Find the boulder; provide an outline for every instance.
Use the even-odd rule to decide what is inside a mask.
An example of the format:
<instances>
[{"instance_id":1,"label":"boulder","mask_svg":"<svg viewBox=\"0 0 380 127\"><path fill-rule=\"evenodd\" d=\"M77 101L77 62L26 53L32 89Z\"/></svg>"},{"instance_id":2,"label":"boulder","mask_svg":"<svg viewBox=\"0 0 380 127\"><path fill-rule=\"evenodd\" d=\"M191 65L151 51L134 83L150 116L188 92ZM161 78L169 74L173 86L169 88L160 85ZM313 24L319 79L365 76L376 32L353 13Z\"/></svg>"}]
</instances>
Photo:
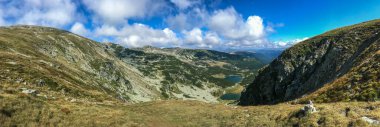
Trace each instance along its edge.
<instances>
[{"instance_id":1,"label":"boulder","mask_svg":"<svg viewBox=\"0 0 380 127\"><path fill-rule=\"evenodd\" d=\"M309 114L311 114L317 112L317 111L312 102L313 101L309 101L309 104L307 104L300 110L294 114L296 116L294 117L301 118Z\"/></svg>"},{"instance_id":2,"label":"boulder","mask_svg":"<svg viewBox=\"0 0 380 127\"><path fill-rule=\"evenodd\" d=\"M314 106L312 101L309 101L309 104L306 104L301 110L305 112L306 113L312 113L317 112L316 108Z\"/></svg>"},{"instance_id":3,"label":"boulder","mask_svg":"<svg viewBox=\"0 0 380 127\"><path fill-rule=\"evenodd\" d=\"M39 79L37 85L41 87L45 85L46 84L44 80L43 79Z\"/></svg>"},{"instance_id":4,"label":"boulder","mask_svg":"<svg viewBox=\"0 0 380 127\"><path fill-rule=\"evenodd\" d=\"M27 94L36 95L38 94L38 91L33 89L21 88L22 92L23 93Z\"/></svg>"},{"instance_id":5,"label":"boulder","mask_svg":"<svg viewBox=\"0 0 380 127\"><path fill-rule=\"evenodd\" d=\"M380 121L378 120L373 119L365 116L364 116L360 118L364 121L365 121L370 124L376 125L380 125Z\"/></svg>"}]
</instances>

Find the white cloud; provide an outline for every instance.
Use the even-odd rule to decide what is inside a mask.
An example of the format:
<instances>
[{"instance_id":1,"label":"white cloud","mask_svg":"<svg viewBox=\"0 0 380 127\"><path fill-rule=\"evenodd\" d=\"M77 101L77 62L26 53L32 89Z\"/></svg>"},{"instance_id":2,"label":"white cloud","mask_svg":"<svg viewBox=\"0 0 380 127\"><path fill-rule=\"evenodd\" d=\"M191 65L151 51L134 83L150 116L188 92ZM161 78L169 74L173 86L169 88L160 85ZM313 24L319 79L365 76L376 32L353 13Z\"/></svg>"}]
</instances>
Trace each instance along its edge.
<instances>
[{"instance_id":1,"label":"white cloud","mask_svg":"<svg viewBox=\"0 0 380 127\"><path fill-rule=\"evenodd\" d=\"M82 23L76 22L70 29L71 32L84 36L86 36L89 32Z\"/></svg>"},{"instance_id":2,"label":"white cloud","mask_svg":"<svg viewBox=\"0 0 380 127\"><path fill-rule=\"evenodd\" d=\"M221 43L221 40L219 36L217 36L219 35L213 32L207 32L205 36L205 43L209 45L217 45Z\"/></svg>"},{"instance_id":3,"label":"white cloud","mask_svg":"<svg viewBox=\"0 0 380 127\"><path fill-rule=\"evenodd\" d=\"M279 41L273 42L273 44L272 48L285 48L293 46L293 45L303 41L309 39L308 37L303 37L305 38L299 38L291 40L285 41Z\"/></svg>"},{"instance_id":4,"label":"white cloud","mask_svg":"<svg viewBox=\"0 0 380 127\"><path fill-rule=\"evenodd\" d=\"M247 27L249 32L249 35L254 37L259 38L263 36L264 34L264 30L263 19L262 21L261 17L257 16L249 16L246 22Z\"/></svg>"},{"instance_id":5,"label":"white cloud","mask_svg":"<svg viewBox=\"0 0 380 127\"><path fill-rule=\"evenodd\" d=\"M231 39L240 38L243 36L241 32L246 32L239 29L243 29L244 25L244 23L242 17L236 12L234 8L231 7L224 10L218 10L214 12L209 21L209 25L210 29L216 31L217 33L222 35L228 38L233 38Z\"/></svg>"},{"instance_id":6,"label":"white cloud","mask_svg":"<svg viewBox=\"0 0 380 127\"><path fill-rule=\"evenodd\" d=\"M186 9L196 4L200 3L200 1L198 0L169 0L176 5L179 9Z\"/></svg>"},{"instance_id":7,"label":"white cloud","mask_svg":"<svg viewBox=\"0 0 380 127\"><path fill-rule=\"evenodd\" d=\"M153 13L157 13L159 9L161 9L166 5L160 0L101 0L97 1L89 0L84 0L84 4L85 4L87 8L94 12L96 17L97 18L101 20L106 24L112 25L117 24L121 24L126 23L127 19L132 18L142 18L150 15Z\"/></svg>"},{"instance_id":8,"label":"white cloud","mask_svg":"<svg viewBox=\"0 0 380 127\"><path fill-rule=\"evenodd\" d=\"M226 42L226 44L224 45L238 47L244 46L249 47L255 47L253 46L259 47L267 45L270 45L266 43L270 43L265 39L266 32L265 34L265 26L264 26L262 18L258 16L249 16L246 21L243 18L233 7L229 7L229 8L222 10L218 10L214 12L209 20L208 25L211 31L215 31L218 35L222 35Z\"/></svg>"},{"instance_id":9,"label":"white cloud","mask_svg":"<svg viewBox=\"0 0 380 127\"><path fill-rule=\"evenodd\" d=\"M199 44L203 42L203 37L202 32L199 28L195 28L190 31L185 31L184 33L185 37L185 41L188 42L186 43L191 45L194 44Z\"/></svg>"},{"instance_id":10,"label":"white cloud","mask_svg":"<svg viewBox=\"0 0 380 127\"><path fill-rule=\"evenodd\" d=\"M121 32L117 30L114 26L106 25L102 25L102 26L95 29L95 34L99 36L121 36L120 33Z\"/></svg>"},{"instance_id":11,"label":"white cloud","mask_svg":"<svg viewBox=\"0 0 380 127\"><path fill-rule=\"evenodd\" d=\"M1 2L0 8L1 6L3 13L3 17L12 18L16 20L11 24L18 24L39 25L58 27L61 27L69 24L73 22L75 18L76 6L71 0L21 0L19 1L7 1Z\"/></svg>"},{"instance_id":12,"label":"white cloud","mask_svg":"<svg viewBox=\"0 0 380 127\"><path fill-rule=\"evenodd\" d=\"M180 12L176 15L172 16L170 16L164 20L170 28L177 30L190 30L197 27L203 27L208 19L209 15L207 10L202 8L192 8L191 10L184 12Z\"/></svg>"},{"instance_id":13,"label":"white cloud","mask_svg":"<svg viewBox=\"0 0 380 127\"><path fill-rule=\"evenodd\" d=\"M172 0L168 1L162 0L102 0L97 1L87 0L82 0L82 2L75 2L71 0L0 0L0 25L24 24L49 26L61 28L67 28L72 32L84 36L90 36L94 39L115 42L130 47L139 47L149 45L160 47L168 47L181 46L193 48L248 47L285 47L293 44L297 41L290 42L286 41L282 42L280 41L273 43L267 40L266 37L269 33L275 32L275 28L283 26L283 24L275 24L269 23L264 26L262 17L252 15L245 18L232 7L221 9L214 11L210 11L209 5L202 5L203 0ZM163 12L165 15L164 24L155 24L160 28L157 29L147 25L136 23L128 23L132 18L133 21L146 20L153 16L162 16ZM78 7L83 3L84 9ZM86 26L92 26L87 29Z\"/></svg>"},{"instance_id":14,"label":"white cloud","mask_svg":"<svg viewBox=\"0 0 380 127\"><path fill-rule=\"evenodd\" d=\"M112 37L116 38L116 43L118 43L124 46L131 47L140 47L148 45L160 47L166 46L167 47L173 46L177 46L179 42L179 40L174 32L168 28L162 29L163 30L155 29L143 24L134 24L132 25L126 25L119 29L116 28L111 26L103 26L99 28L97 28L95 33L99 36L105 36Z\"/></svg>"},{"instance_id":15,"label":"white cloud","mask_svg":"<svg viewBox=\"0 0 380 127\"><path fill-rule=\"evenodd\" d=\"M174 29L181 30L191 28L191 24L187 21L188 19L188 15L187 15L183 13L179 13L178 15L168 17L166 20L167 25Z\"/></svg>"},{"instance_id":16,"label":"white cloud","mask_svg":"<svg viewBox=\"0 0 380 127\"><path fill-rule=\"evenodd\" d=\"M214 12L214 13L211 17L208 25L210 29L227 38L227 39L240 40L242 39L247 40L254 41L257 39L261 39L265 34L264 28L263 21L260 16L249 16L247 20L244 20L241 15L237 13L235 9L232 7L222 10L218 10Z\"/></svg>"},{"instance_id":17,"label":"white cloud","mask_svg":"<svg viewBox=\"0 0 380 127\"><path fill-rule=\"evenodd\" d=\"M245 21L242 17L233 7L231 7L221 10L216 11L211 14L206 10L197 7L185 12L181 12L176 15L167 18L166 23L172 27L164 29L155 29L146 25L141 24L125 25L122 27L117 27L111 24L104 24L95 30L96 35L103 36L113 37L119 44L130 47L139 47L149 45L160 47L167 47L178 46L198 48L211 48L227 46L230 47L272 47L273 44L265 39L266 29L263 23L263 19L258 16L249 16ZM169 28L179 30L183 36L179 36ZM208 30L204 31L200 28L205 28Z\"/></svg>"},{"instance_id":18,"label":"white cloud","mask_svg":"<svg viewBox=\"0 0 380 127\"><path fill-rule=\"evenodd\" d=\"M183 41L185 42L184 46L188 46L196 48L200 47L203 48L211 48L217 46L221 43L221 40L217 34L213 32L208 32L204 33L200 28L195 28L190 31L185 31L182 33L186 36L185 37Z\"/></svg>"},{"instance_id":19,"label":"white cloud","mask_svg":"<svg viewBox=\"0 0 380 127\"><path fill-rule=\"evenodd\" d=\"M176 30L181 30L184 35L184 43L189 44L196 45L196 47L200 47L204 46L209 47L221 46L238 47L244 46L249 47L270 45L266 38L266 29L263 23L263 19L258 16L249 16L246 20L232 7L224 9L217 10L211 13L204 9L196 7L184 12L180 12L176 15L170 16L166 19L166 23L172 28ZM199 28L206 28L208 31L203 31Z\"/></svg>"}]
</instances>

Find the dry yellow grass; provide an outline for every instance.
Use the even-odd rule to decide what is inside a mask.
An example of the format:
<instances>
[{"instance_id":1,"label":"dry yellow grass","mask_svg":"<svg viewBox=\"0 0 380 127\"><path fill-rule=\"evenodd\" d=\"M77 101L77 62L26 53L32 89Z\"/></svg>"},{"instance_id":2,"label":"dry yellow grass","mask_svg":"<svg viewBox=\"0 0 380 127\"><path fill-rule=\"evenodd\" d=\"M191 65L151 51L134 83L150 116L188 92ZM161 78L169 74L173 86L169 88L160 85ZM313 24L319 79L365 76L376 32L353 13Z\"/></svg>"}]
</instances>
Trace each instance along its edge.
<instances>
[{"instance_id":1,"label":"dry yellow grass","mask_svg":"<svg viewBox=\"0 0 380 127\"><path fill-rule=\"evenodd\" d=\"M209 61L211 62L206 62L211 66L213 66L222 67L228 64L229 63L217 61Z\"/></svg>"},{"instance_id":2,"label":"dry yellow grass","mask_svg":"<svg viewBox=\"0 0 380 127\"><path fill-rule=\"evenodd\" d=\"M225 75L221 73L219 74L215 74L211 76L215 78L220 78L221 79L225 78Z\"/></svg>"},{"instance_id":3,"label":"dry yellow grass","mask_svg":"<svg viewBox=\"0 0 380 127\"><path fill-rule=\"evenodd\" d=\"M380 102L373 102L369 103L365 102L329 103L315 104L318 112L301 117L297 117L297 115L303 105L281 104L274 105L252 106L243 107L239 106L227 106L224 104L212 104L196 101L183 101L177 100L149 102L136 104L127 104L116 102L112 103L84 101L72 102L63 99L63 96L59 96L54 100L49 100L39 97L22 94L16 90L12 92L2 89L0 93L0 124L4 126L11 126L15 125L20 126L112 126L150 126L154 127L187 126L346 126L350 125L363 126L369 126L366 122L362 121L360 117L367 116L376 119L380 119ZM347 108L351 111L346 112Z\"/></svg>"}]
</instances>

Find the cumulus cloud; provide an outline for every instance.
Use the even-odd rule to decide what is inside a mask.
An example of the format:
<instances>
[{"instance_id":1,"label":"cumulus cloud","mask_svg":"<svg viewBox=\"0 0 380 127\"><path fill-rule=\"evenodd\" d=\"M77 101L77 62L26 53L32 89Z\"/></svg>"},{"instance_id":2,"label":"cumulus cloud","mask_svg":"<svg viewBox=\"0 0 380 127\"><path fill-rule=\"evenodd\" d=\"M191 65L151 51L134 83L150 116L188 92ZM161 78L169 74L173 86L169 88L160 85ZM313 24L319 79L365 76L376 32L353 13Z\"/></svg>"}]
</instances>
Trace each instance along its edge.
<instances>
[{"instance_id":1,"label":"cumulus cloud","mask_svg":"<svg viewBox=\"0 0 380 127\"><path fill-rule=\"evenodd\" d=\"M166 21L168 25L172 28L176 30L182 30L182 34L184 34L184 40L185 44L199 45L196 47L204 47L227 46L235 46L233 47L249 46L253 47L270 45L270 42L265 39L267 32L261 17L253 15L245 19L232 7L229 7L225 9L220 9L213 12L208 12L207 10L197 7L185 12L181 12L178 14L167 18ZM208 31L203 31L199 28L206 28Z\"/></svg>"},{"instance_id":2,"label":"cumulus cloud","mask_svg":"<svg viewBox=\"0 0 380 127\"><path fill-rule=\"evenodd\" d=\"M188 42L186 43L191 45L194 44L199 44L203 42L203 39L202 30L199 29L199 28L195 28L190 31L186 31L184 32L185 36L185 41Z\"/></svg>"},{"instance_id":3,"label":"cumulus cloud","mask_svg":"<svg viewBox=\"0 0 380 127\"><path fill-rule=\"evenodd\" d=\"M82 23L78 22L76 22L70 29L71 32L84 36L86 36L89 32Z\"/></svg>"},{"instance_id":4,"label":"cumulus cloud","mask_svg":"<svg viewBox=\"0 0 380 127\"><path fill-rule=\"evenodd\" d=\"M177 30L190 30L197 27L202 27L204 26L206 21L208 20L209 14L207 10L203 8L192 8L191 10L184 12L180 12L176 15L170 16L165 19L165 21L170 28Z\"/></svg>"},{"instance_id":5,"label":"cumulus cloud","mask_svg":"<svg viewBox=\"0 0 380 127\"><path fill-rule=\"evenodd\" d=\"M229 39L256 39L261 38L264 34L264 29L263 20L258 16L249 16L247 20L244 20L241 15L237 13L235 9L232 7L222 10L218 10L214 12L209 21L209 25L210 29L215 31L219 34Z\"/></svg>"},{"instance_id":6,"label":"cumulus cloud","mask_svg":"<svg viewBox=\"0 0 380 127\"><path fill-rule=\"evenodd\" d=\"M202 3L216 3L202 0L100 0L96 1L88 0L82 0L81 2L70 0L0 0L0 25L24 24L49 26L68 29L72 32L83 36L87 36L100 41L111 41L129 47L139 47L149 45L160 47L170 47L211 48L229 47L242 48L286 47L294 44L301 40L282 41L272 42L265 39L268 34L276 32L275 28L284 26L284 24L267 23L265 26L263 20L260 16L252 15L244 17L231 6L223 9L216 9ZM152 16L162 16L166 18L162 21L155 24L154 27L137 22L149 20Z\"/></svg>"},{"instance_id":7,"label":"cumulus cloud","mask_svg":"<svg viewBox=\"0 0 380 127\"><path fill-rule=\"evenodd\" d=\"M248 31L248 35L246 36L252 36L256 38L259 38L263 36L264 34L264 27L262 18L258 16L249 16L246 22L247 27Z\"/></svg>"},{"instance_id":8,"label":"cumulus cloud","mask_svg":"<svg viewBox=\"0 0 380 127\"><path fill-rule=\"evenodd\" d=\"M102 25L102 26L95 29L95 34L99 36L121 36L120 32L118 32L120 31L116 29L116 27L108 25Z\"/></svg>"},{"instance_id":9,"label":"cumulus cloud","mask_svg":"<svg viewBox=\"0 0 380 127\"><path fill-rule=\"evenodd\" d=\"M184 46L186 46L196 48L212 48L217 46L221 43L221 39L220 38L215 32L204 32L199 28L195 28L189 31L183 31L183 33L185 36L183 40L184 42Z\"/></svg>"},{"instance_id":10,"label":"cumulus cloud","mask_svg":"<svg viewBox=\"0 0 380 127\"><path fill-rule=\"evenodd\" d=\"M6 0L2 1L0 6L3 12L3 17L10 19L15 19L14 24L42 25L57 27L61 27L73 22L75 18L76 6L71 0L25 0L11 1Z\"/></svg>"},{"instance_id":11,"label":"cumulus cloud","mask_svg":"<svg viewBox=\"0 0 380 127\"><path fill-rule=\"evenodd\" d=\"M135 23L137 24L123 26L122 28L118 29L112 26L103 26L95 30L96 35L101 36L115 37L116 38L116 42L124 46L131 47L140 47L144 46L149 45L160 47L167 46L177 46L179 41L176 34L170 29L169 28L161 29L163 30L158 29L154 29L146 25Z\"/></svg>"},{"instance_id":12,"label":"cumulus cloud","mask_svg":"<svg viewBox=\"0 0 380 127\"><path fill-rule=\"evenodd\" d=\"M217 45L221 43L221 39L220 39L219 35L213 32L207 32L204 38L205 38L205 43L211 47L214 45Z\"/></svg>"},{"instance_id":13,"label":"cumulus cloud","mask_svg":"<svg viewBox=\"0 0 380 127\"><path fill-rule=\"evenodd\" d=\"M90 10L95 13L96 18L100 19L100 20L104 21L105 24L119 24L126 23L127 18L142 18L151 15L151 14L159 12L158 10L163 8L164 6L165 8L165 4L163 1L159 0L101 0L97 1L89 0L83 0L83 2L89 10Z\"/></svg>"},{"instance_id":14,"label":"cumulus cloud","mask_svg":"<svg viewBox=\"0 0 380 127\"><path fill-rule=\"evenodd\" d=\"M253 15L248 17L246 20L238 13L236 11L233 7L229 7L229 8L218 10L212 13L207 25L210 31L214 31L219 35L220 35L224 38L225 46L232 47L264 47L272 44L265 38L267 33L266 34L266 29L263 23L263 19L261 17Z\"/></svg>"},{"instance_id":15,"label":"cumulus cloud","mask_svg":"<svg viewBox=\"0 0 380 127\"><path fill-rule=\"evenodd\" d=\"M309 39L308 37L303 37L305 38L299 38L291 40L285 41L277 41L273 43L273 47L271 48L284 48L291 47L293 45L303 41Z\"/></svg>"},{"instance_id":16,"label":"cumulus cloud","mask_svg":"<svg viewBox=\"0 0 380 127\"><path fill-rule=\"evenodd\" d=\"M200 0L169 0L176 5L179 9L186 9L196 4L200 3Z\"/></svg>"}]
</instances>

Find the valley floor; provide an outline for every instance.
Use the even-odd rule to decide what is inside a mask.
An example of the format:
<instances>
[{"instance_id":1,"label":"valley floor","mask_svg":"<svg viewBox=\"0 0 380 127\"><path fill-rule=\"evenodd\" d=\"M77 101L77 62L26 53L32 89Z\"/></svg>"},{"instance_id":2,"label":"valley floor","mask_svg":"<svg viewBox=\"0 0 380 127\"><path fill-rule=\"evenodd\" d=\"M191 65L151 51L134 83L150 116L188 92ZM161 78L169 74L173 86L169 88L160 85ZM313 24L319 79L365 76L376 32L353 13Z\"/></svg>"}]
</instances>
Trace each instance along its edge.
<instances>
[{"instance_id":1,"label":"valley floor","mask_svg":"<svg viewBox=\"0 0 380 127\"><path fill-rule=\"evenodd\" d=\"M248 106L244 107L221 104L213 104L196 101L183 101L179 100L159 101L150 102L135 104L127 104L115 102L109 102L105 101L101 102L82 102L57 98L53 100L49 100L39 97L16 92L4 91L0 91L0 125L3 126L97 126L152 126L156 127L163 126L167 127L170 126L370 126L376 124L370 124L364 120L364 117L376 123L376 119L380 119L380 102L348 102L334 103L314 104L318 112L303 116L298 113L303 106L300 104L285 104L258 106Z\"/></svg>"}]
</instances>

